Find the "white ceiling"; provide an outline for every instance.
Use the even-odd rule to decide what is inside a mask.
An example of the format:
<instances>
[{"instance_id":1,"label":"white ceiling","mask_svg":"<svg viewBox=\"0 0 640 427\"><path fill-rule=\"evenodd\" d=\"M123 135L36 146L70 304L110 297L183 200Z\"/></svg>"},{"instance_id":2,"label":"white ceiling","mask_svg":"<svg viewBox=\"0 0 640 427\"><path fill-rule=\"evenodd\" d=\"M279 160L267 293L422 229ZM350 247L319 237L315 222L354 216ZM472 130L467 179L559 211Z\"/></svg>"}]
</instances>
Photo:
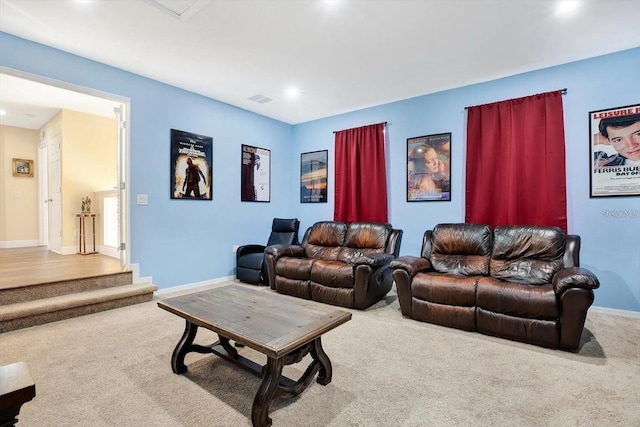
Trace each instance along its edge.
<instances>
[{"instance_id":1,"label":"white ceiling","mask_svg":"<svg viewBox=\"0 0 640 427\"><path fill-rule=\"evenodd\" d=\"M12 126L31 129L39 129L62 109L68 109L106 117L115 118L114 109L119 103L53 86L5 74L0 74L0 109L5 110L6 115L0 115L0 125Z\"/></svg>"},{"instance_id":2,"label":"white ceiling","mask_svg":"<svg viewBox=\"0 0 640 427\"><path fill-rule=\"evenodd\" d=\"M201 94L287 123L294 124L368 107L556 65L640 46L640 0L584 0L574 14L562 15L555 11L557 0L339 0L331 2L320 0L93 0L0 0L0 30ZM302 91L296 99L289 99L284 95L291 84ZM259 94L273 100L263 104L249 99ZM8 89L2 84L0 96Z\"/></svg>"}]
</instances>

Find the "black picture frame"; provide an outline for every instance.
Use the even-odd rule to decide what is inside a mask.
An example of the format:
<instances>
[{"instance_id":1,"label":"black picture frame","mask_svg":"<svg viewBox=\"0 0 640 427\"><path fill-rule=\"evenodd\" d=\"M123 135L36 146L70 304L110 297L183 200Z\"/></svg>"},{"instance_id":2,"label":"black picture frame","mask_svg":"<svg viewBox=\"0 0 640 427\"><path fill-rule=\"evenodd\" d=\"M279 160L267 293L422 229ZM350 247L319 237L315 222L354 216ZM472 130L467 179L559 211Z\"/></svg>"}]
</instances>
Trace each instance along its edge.
<instances>
[{"instance_id":1,"label":"black picture frame","mask_svg":"<svg viewBox=\"0 0 640 427\"><path fill-rule=\"evenodd\" d=\"M241 201L246 202L270 202L270 163L271 151L268 149L242 144L241 149Z\"/></svg>"},{"instance_id":2,"label":"black picture frame","mask_svg":"<svg viewBox=\"0 0 640 427\"><path fill-rule=\"evenodd\" d=\"M170 136L171 183L170 192L171 199L192 200L212 200L212 137L174 129L170 129Z\"/></svg>"},{"instance_id":3,"label":"black picture frame","mask_svg":"<svg viewBox=\"0 0 640 427\"><path fill-rule=\"evenodd\" d=\"M451 150L452 136L450 132L407 138L407 173L406 178L407 202L446 201L451 201Z\"/></svg>"},{"instance_id":4,"label":"black picture frame","mask_svg":"<svg viewBox=\"0 0 640 427\"><path fill-rule=\"evenodd\" d=\"M328 150L301 153L300 168L300 203L327 203L327 198L328 184L327 180L328 160Z\"/></svg>"},{"instance_id":5,"label":"black picture frame","mask_svg":"<svg viewBox=\"0 0 640 427\"><path fill-rule=\"evenodd\" d=\"M589 112L589 134L590 138L589 151L590 173L589 177L590 185L590 198L640 196L640 166L638 162L640 157L636 152L636 148L640 142L640 104L626 106L593 111Z\"/></svg>"}]
</instances>

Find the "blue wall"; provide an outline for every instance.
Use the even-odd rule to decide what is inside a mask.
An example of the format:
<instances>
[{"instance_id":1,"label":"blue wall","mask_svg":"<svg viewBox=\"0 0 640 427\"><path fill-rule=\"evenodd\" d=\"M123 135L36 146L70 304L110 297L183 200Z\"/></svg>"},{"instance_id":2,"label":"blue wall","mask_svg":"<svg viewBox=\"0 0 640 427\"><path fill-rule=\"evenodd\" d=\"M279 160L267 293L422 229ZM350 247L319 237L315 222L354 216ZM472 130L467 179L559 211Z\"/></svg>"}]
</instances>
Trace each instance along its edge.
<instances>
[{"instance_id":1,"label":"blue wall","mask_svg":"<svg viewBox=\"0 0 640 427\"><path fill-rule=\"evenodd\" d=\"M400 254L419 255L423 232L441 222L464 222L464 187L466 120L465 107L566 88L569 92L563 97L567 166L568 232L582 237L581 265L593 271L600 278L601 286L596 292L595 305L626 310L640 311L640 197L589 199L589 111L640 103L640 48L591 59L388 104L298 125L293 129L293 141L297 151L292 153L291 162L298 160L301 152L329 149L329 201L324 205L292 204L294 214L303 219L302 229L319 219L333 218L333 131L387 121L389 163L390 223L405 231ZM452 132L452 202L406 202L406 138L445 132ZM297 198L297 188L292 188L291 199Z\"/></svg>"},{"instance_id":2,"label":"blue wall","mask_svg":"<svg viewBox=\"0 0 640 427\"><path fill-rule=\"evenodd\" d=\"M140 264L142 276L152 275L156 284L163 288L234 275L233 244L258 243L267 236L273 216L301 218L301 233L315 221L333 218L333 131L387 121L390 222L404 231L401 253L418 255L423 232L441 222L464 221L465 107L568 87L568 94L563 97L567 153L568 232L582 236L581 264L599 276L602 285L596 292L595 305L640 312L640 197L589 199L589 111L640 103L640 48L393 103L293 126L273 120L170 86L0 32L0 65L131 98L131 177L130 181L131 235L131 262ZM406 138L442 132L452 132L452 202L406 203ZM171 128L212 136L214 141L213 158L213 202L173 201L169 199L169 132ZM243 203L239 201L240 144L256 145L272 150L272 184L271 203ZM329 149L329 199L327 204L299 204L299 153ZM139 193L149 194L149 206L136 206L134 196ZM615 213L630 212L627 216Z\"/></svg>"},{"instance_id":3,"label":"blue wall","mask_svg":"<svg viewBox=\"0 0 640 427\"><path fill-rule=\"evenodd\" d=\"M259 243L267 238L273 217L291 215L291 202L289 196L292 183L289 160L292 126L155 81L0 32L0 65L26 72L130 98L130 194L131 262L140 264L140 276L153 276L154 283L162 288L210 280L235 274L235 255L231 251L234 244ZM213 137L213 201L170 200L170 164L169 135L172 128ZM240 203L240 182L241 143L271 149L271 203ZM149 194L148 206L136 206L135 199L139 193Z\"/></svg>"}]
</instances>

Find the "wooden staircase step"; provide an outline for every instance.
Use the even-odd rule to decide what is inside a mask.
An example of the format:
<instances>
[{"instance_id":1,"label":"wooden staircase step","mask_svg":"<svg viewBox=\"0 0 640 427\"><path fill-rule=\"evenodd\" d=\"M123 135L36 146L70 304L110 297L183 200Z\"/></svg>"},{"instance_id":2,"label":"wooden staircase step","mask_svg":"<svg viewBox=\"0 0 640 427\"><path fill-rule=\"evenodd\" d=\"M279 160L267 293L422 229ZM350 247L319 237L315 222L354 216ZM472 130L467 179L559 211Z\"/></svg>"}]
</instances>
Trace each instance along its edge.
<instances>
[{"instance_id":1,"label":"wooden staircase step","mask_svg":"<svg viewBox=\"0 0 640 427\"><path fill-rule=\"evenodd\" d=\"M0 290L0 305L4 305L32 301L39 299L65 295L73 293L90 291L131 284L133 279L132 271L122 271L117 273L97 275L88 277L82 277L43 283L13 286L6 286Z\"/></svg>"},{"instance_id":2,"label":"wooden staircase step","mask_svg":"<svg viewBox=\"0 0 640 427\"><path fill-rule=\"evenodd\" d=\"M0 305L0 333L79 316L153 300L153 292L157 291L157 286L148 284L131 284L50 297L29 301Z\"/></svg>"}]
</instances>

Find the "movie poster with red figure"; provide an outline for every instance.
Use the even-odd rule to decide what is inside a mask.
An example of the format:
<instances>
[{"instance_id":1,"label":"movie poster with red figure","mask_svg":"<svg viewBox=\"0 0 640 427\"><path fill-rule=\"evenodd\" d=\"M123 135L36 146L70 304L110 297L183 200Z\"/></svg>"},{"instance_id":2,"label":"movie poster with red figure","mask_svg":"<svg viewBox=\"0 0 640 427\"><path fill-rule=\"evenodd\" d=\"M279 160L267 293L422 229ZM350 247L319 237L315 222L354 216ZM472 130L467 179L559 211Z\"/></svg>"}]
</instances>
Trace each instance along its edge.
<instances>
[{"instance_id":1,"label":"movie poster with red figure","mask_svg":"<svg viewBox=\"0 0 640 427\"><path fill-rule=\"evenodd\" d=\"M212 138L205 136L178 130L171 129L171 199L212 200Z\"/></svg>"}]
</instances>

